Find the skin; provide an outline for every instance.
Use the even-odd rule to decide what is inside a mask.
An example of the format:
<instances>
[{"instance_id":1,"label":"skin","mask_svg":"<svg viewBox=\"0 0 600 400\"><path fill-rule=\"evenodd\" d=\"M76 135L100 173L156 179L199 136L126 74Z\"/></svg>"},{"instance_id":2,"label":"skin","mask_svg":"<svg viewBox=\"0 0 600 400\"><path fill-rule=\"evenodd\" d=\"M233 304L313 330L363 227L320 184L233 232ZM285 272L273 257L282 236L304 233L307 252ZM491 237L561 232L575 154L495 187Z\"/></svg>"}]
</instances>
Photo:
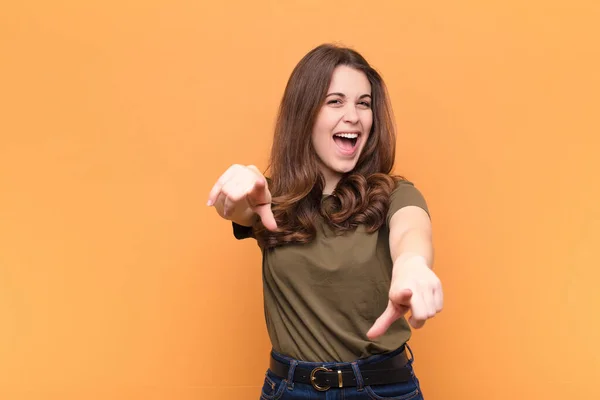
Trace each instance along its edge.
<instances>
[{"instance_id":1,"label":"skin","mask_svg":"<svg viewBox=\"0 0 600 400\"><path fill-rule=\"evenodd\" d=\"M432 269L433 257L432 228L430 218L424 210L415 206L407 206L395 212L390 221L389 247L393 262L392 277L387 308L366 334L368 338L374 340L386 332L393 322L410 313L408 320L412 328L421 328L427 320L433 317L443 309L443 293L441 282ZM320 162L320 169L325 178L324 193L332 193L343 174L354 169L368 138L373 121L371 105L371 87L365 73L346 66L338 66L333 73L326 99L316 119L311 137L311 141ZM216 182L209 195L208 206L214 205L219 215L240 225L251 226L259 217L267 229L273 230L277 228L271 209L271 197L266 180L255 166L232 165ZM358 133L357 142L352 151L345 151L336 144L333 136L339 133Z\"/></svg>"},{"instance_id":2,"label":"skin","mask_svg":"<svg viewBox=\"0 0 600 400\"><path fill-rule=\"evenodd\" d=\"M320 169L325 177L326 185L324 190L327 194L331 193L343 175L353 170L366 143L373 123L373 113L371 107L371 86L365 74L347 66L339 66L334 71L324 104L317 116L311 137L311 141L320 161ZM334 133L358 133L355 151L351 154L345 154L334 140Z\"/></svg>"}]
</instances>

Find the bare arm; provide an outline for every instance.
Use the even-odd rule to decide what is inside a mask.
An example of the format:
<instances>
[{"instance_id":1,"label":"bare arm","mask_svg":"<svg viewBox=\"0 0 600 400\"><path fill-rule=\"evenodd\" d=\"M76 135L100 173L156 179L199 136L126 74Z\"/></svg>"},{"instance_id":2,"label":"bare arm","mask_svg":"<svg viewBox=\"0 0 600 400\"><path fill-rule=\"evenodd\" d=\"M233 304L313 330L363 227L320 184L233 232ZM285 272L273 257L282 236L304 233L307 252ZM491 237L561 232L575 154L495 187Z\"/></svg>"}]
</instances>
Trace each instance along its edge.
<instances>
[{"instance_id":1,"label":"bare arm","mask_svg":"<svg viewBox=\"0 0 600 400\"><path fill-rule=\"evenodd\" d=\"M434 255L432 236L432 227L430 219L427 213L419 207L413 206L407 206L397 211L392 217L390 223L390 231L389 242L392 259L394 263L394 271L413 259L423 262L432 268Z\"/></svg>"},{"instance_id":2,"label":"bare arm","mask_svg":"<svg viewBox=\"0 0 600 400\"><path fill-rule=\"evenodd\" d=\"M390 223L390 251L393 262L393 267L388 306L384 312L377 320L367 334L369 338L374 339L382 335L395 321L411 311L409 322L415 328L421 328L427 319L434 317L443 308L443 293L440 281L431 268L433 261L432 229L430 219L424 210L415 206L407 206L397 211L392 217Z\"/></svg>"}]
</instances>

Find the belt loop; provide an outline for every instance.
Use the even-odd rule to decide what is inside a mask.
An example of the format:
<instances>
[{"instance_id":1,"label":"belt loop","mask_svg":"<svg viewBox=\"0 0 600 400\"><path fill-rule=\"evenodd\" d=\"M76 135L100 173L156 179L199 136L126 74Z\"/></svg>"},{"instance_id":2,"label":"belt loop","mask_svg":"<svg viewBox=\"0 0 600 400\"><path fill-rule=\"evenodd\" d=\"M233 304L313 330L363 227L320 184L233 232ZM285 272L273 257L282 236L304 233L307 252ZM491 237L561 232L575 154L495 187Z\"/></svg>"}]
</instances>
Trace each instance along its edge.
<instances>
[{"instance_id":1,"label":"belt loop","mask_svg":"<svg viewBox=\"0 0 600 400\"><path fill-rule=\"evenodd\" d=\"M287 387L290 391L294 389L294 382L293 380L296 367L298 365L298 361L296 360L291 360L291 364L288 371L287 383Z\"/></svg>"},{"instance_id":2,"label":"belt loop","mask_svg":"<svg viewBox=\"0 0 600 400\"><path fill-rule=\"evenodd\" d=\"M412 350L408 344L407 342L405 345L405 346L408 351L410 355L409 362L410 363L412 364L414 360L414 356Z\"/></svg>"},{"instance_id":3,"label":"belt loop","mask_svg":"<svg viewBox=\"0 0 600 400\"><path fill-rule=\"evenodd\" d=\"M356 361L355 361L351 363L351 364L357 383L357 391L359 391L359 392L363 390L363 386L364 384L361 372Z\"/></svg>"}]
</instances>

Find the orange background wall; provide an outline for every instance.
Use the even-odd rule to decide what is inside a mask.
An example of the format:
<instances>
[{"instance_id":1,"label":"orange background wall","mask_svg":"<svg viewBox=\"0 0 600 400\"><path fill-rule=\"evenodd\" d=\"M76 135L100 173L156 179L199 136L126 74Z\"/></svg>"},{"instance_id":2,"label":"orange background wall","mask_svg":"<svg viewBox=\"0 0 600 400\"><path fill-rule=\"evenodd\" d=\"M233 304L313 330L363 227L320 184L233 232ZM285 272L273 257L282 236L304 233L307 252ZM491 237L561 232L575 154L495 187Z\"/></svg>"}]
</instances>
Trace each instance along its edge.
<instances>
[{"instance_id":1,"label":"orange background wall","mask_svg":"<svg viewBox=\"0 0 600 400\"><path fill-rule=\"evenodd\" d=\"M337 41L357 48L381 71L388 84L399 128L397 171L415 182L429 200L434 220L438 272L445 285L446 309L413 336L416 365L427 399L600 399L599 190L600 4L596 1L350 1L72 1L4 2L0 20L0 399L257 399L270 350L263 319L259 249L251 241L235 242L229 225L205 205L209 189L220 173L233 162L266 166L276 108L291 69L306 52L322 42Z\"/></svg>"}]
</instances>

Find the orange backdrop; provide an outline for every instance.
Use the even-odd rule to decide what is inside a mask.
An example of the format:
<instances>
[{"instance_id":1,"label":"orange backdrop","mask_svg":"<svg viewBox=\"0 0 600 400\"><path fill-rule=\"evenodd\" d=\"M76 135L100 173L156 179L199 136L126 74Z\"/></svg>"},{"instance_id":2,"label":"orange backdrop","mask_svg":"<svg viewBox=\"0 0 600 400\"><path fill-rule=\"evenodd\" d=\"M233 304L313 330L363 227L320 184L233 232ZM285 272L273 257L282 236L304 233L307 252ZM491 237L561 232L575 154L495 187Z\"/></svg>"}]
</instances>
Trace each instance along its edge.
<instances>
[{"instance_id":1,"label":"orange backdrop","mask_svg":"<svg viewBox=\"0 0 600 400\"><path fill-rule=\"evenodd\" d=\"M206 203L208 191L219 174L233 162L266 166L276 108L293 65L310 49L323 42L340 42L360 50L382 73L389 86L400 134L396 170L415 182L429 200L434 220L438 272L445 285L446 309L413 336L416 364L427 399L600 399L600 297L598 293L600 228L599 139L600 4L596 0L530 1L345 1L89 1L22 1L3 4L0 23L0 399L174 399L257 399L270 348L263 320L259 250L251 241L235 242L229 226Z\"/></svg>"}]
</instances>

